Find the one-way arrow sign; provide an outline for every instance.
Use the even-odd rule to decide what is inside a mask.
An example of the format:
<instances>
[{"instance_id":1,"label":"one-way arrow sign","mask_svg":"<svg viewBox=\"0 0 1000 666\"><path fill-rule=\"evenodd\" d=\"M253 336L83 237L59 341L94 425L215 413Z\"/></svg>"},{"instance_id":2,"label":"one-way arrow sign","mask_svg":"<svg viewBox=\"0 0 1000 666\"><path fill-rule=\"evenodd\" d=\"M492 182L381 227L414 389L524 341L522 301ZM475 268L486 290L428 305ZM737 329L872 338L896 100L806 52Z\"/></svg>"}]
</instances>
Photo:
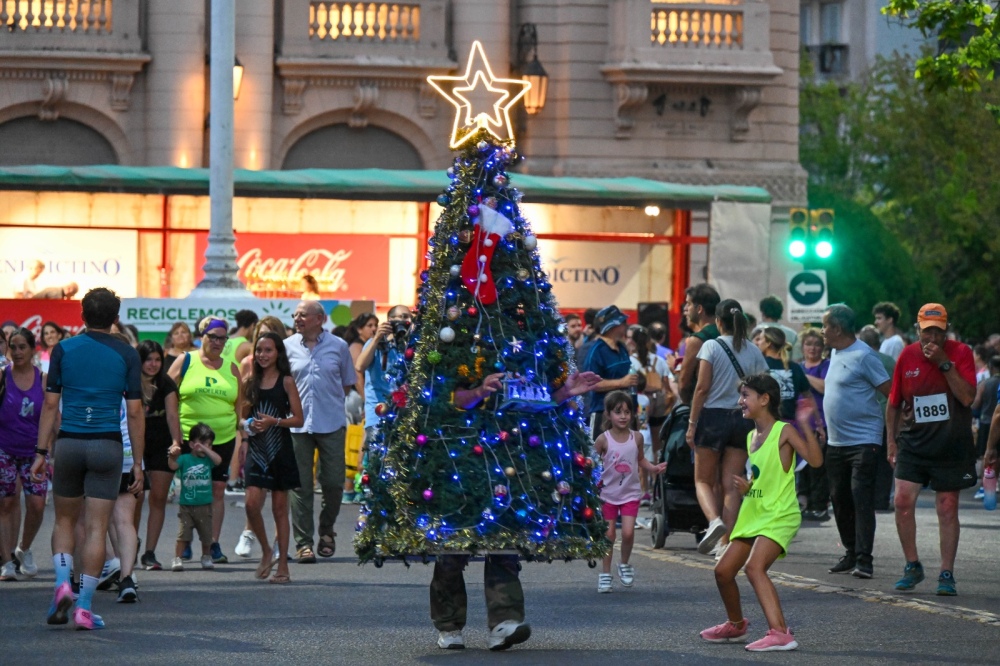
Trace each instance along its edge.
<instances>
[{"instance_id":1,"label":"one-way arrow sign","mask_svg":"<svg viewBox=\"0 0 1000 666\"><path fill-rule=\"evenodd\" d=\"M826 271L822 270L812 271L794 271L788 273L788 320L794 323L802 323L819 322L828 304L827 293L827 280Z\"/></svg>"},{"instance_id":2,"label":"one-way arrow sign","mask_svg":"<svg viewBox=\"0 0 1000 666\"><path fill-rule=\"evenodd\" d=\"M809 284L803 281L798 283L794 288L799 295L803 297L802 301L807 300L807 296L810 294L821 294L824 290L823 285L814 283Z\"/></svg>"}]
</instances>

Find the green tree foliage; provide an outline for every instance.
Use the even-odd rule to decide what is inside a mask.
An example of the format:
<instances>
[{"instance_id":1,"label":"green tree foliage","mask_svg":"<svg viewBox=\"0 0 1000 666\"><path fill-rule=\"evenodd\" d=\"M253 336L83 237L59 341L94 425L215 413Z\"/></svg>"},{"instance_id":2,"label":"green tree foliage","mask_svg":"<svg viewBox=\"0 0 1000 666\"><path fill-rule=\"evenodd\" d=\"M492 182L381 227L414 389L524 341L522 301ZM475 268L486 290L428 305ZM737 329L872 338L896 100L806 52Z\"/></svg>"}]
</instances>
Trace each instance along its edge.
<instances>
[{"instance_id":1,"label":"green tree foliage","mask_svg":"<svg viewBox=\"0 0 1000 666\"><path fill-rule=\"evenodd\" d=\"M572 381L569 348L547 276L541 269L535 239L519 209L520 194L508 184L506 168L516 159L511 146L495 142L482 130L448 169L453 182L438 201L444 208L430 243L431 267L421 277L417 314L405 357L409 364L394 373L400 386L380 423L382 437L371 446L365 508L354 547L362 561L398 556L456 552L517 551L529 559L597 559L609 552L591 458L586 457L590 441L575 399L556 405L545 396ZM454 392L474 389L495 373L504 373L506 385L526 381L516 389L523 400L512 402L506 386L473 408L461 409ZM497 296L484 295L495 284Z\"/></svg>"},{"instance_id":2,"label":"green tree foliage","mask_svg":"<svg viewBox=\"0 0 1000 666\"><path fill-rule=\"evenodd\" d=\"M937 53L926 53L916 62L915 75L930 90L944 91L954 89L970 92L980 91L986 82L994 80L997 64L1000 60L1000 15L994 0L890 0L882 10L884 14L900 19L905 25L919 29L924 36L938 39L941 47ZM988 101L985 106L1000 120L1000 107Z\"/></svg>"},{"instance_id":3,"label":"green tree foliage","mask_svg":"<svg viewBox=\"0 0 1000 666\"><path fill-rule=\"evenodd\" d=\"M996 101L995 83L988 82L976 93L928 88L914 78L914 61L901 56L879 62L864 81L843 88L804 80L801 99L802 128L801 161L810 174L810 205L838 210L836 279L831 279L831 295L853 305L865 317L870 309L866 304L885 298L896 301L911 317L922 302L940 300L948 307L959 332L979 339L999 329L992 301L995 257L1000 257L1000 190L994 184L1000 169L1000 133L985 105Z\"/></svg>"}]
</instances>

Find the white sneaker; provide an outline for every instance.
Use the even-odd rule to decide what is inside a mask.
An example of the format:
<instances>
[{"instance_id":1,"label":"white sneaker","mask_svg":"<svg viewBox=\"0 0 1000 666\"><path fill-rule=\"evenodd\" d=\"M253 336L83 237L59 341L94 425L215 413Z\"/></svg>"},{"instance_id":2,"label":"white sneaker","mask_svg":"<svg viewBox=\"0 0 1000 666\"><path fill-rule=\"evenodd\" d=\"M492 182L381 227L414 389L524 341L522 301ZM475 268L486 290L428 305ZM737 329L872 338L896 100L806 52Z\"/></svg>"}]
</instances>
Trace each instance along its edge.
<instances>
[{"instance_id":1,"label":"white sneaker","mask_svg":"<svg viewBox=\"0 0 1000 666\"><path fill-rule=\"evenodd\" d=\"M184 570L184 566L183 561L181 557L175 557L172 559L171 570L175 572L179 572Z\"/></svg>"},{"instance_id":2,"label":"white sneaker","mask_svg":"<svg viewBox=\"0 0 1000 666\"><path fill-rule=\"evenodd\" d=\"M207 570L214 569L214 563L212 559L211 555L205 555L201 557L201 568Z\"/></svg>"},{"instance_id":3,"label":"white sneaker","mask_svg":"<svg viewBox=\"0 0 1000 666\"><path fill-rule=\"evenodd\" d=\"M630 587L634 584L634 568L631 564L619 563L617 569L619 578L623 586Z\"/></svg>"},{"instance_id":4,"label":"white sneaker","mask_svg":"<svg viewBox=\"0 0 1000 666\"><path fill-rule=\"evenodd\" d=\"M36 576L38 572L38 568L34 561L31 549L23 550L19 547L15 551L15 557L20 562L19 573L27 577L32 578Z\"/></svg>"},{"instance_id":5,"label":"white sneaker","mask_svg":"<svg viewBox=\"0 0 1000 666\"><path fill-rule=\"evenodd\" d=\"M513 620L509 620L501 623L491 630L489 638L489 650L496 651L504 650L514 645L527 641L531 634L531 630L529 625L525 623L519 623Z\"/></svg>"},{"instance_id":6,"label":"white sneaker","mask_svg":"<svg viewBox=\"0 0 1000 666\"><path fill-rule=\"evenodd\" d=\"M243 558L247 558L251 557L255 537L252 531L248 530L244 530L241 535L236 546L235 546L234 551L237 556Z\"/></svg>"},{"instance_id":7,"label":"white sneaker","mask_svg":"<svg viewBox=\"0 0 1000 666\"><path fill-rule=\"evenodd\" d=\"M97 587L98 590L107 590L119 580L121 569L120 559L116 557L105 562Z\"/></svg>"},{"instance_id":8,"label":"white sneaker","mask_svg":"<svg viewBox=\"0 0 1000 666\"><path fill-rule=\"evenodd\" d=\"M443 631L439 632L439 636L437 642L438 647L442 649L464 649L465 647L461 629L455 631Z\"/></svg>"},{"instance_id":9,"label":"white sneaker","mask_svg":"<svg viewBox=\"0 0 1000 666\"><path fill-rule=\"evenodd\" d=\"M17 581L17 574L16 567L13 561L9 561L0 568L0 581Z\"/></svg>"},{"instance_id":10,"label":"white sneaker","mask_svg":"<svg viewBox=\"0 0 1000 666\"><path fill-rule=\"evenodd\" d=\"M721 538L725 532L725 525L719 517L710 522L707 529L704 537L697 547L698 552L705 555L709 554Z\"/></svg>"},{"instance_id":11,"label":"white sneaker","mask_svg":"<svg viewBox=\"0 0 1000 666\"><path fill-rule=\"evenodd\" d=\"M724 554L728 548L731 542L722 543L720 542L715 548L713 553L714 557L717 562L721 560Z\"/></svg>"},{"instance_id":12,"label":"white sneaker","mask_svg":"<svg viewBox=\"0 0 1000 666\"><path fill-rule=\"evenodd\" d=\"M610 593L612 590L612 575L609 573L601 573L599 576L597 591L599 593Z\"/></svg>"}]
</instances>

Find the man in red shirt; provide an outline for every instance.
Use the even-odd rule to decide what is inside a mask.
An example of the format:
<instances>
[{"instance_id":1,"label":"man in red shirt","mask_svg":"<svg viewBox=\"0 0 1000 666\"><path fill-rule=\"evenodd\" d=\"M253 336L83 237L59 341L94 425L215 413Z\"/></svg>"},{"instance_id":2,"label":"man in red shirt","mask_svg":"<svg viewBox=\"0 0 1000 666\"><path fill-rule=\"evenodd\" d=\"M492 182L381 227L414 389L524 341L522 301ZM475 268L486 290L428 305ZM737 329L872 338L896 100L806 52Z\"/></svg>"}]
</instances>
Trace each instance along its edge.
<instances>
[{"instance_id":1,"label":"man in red shirt","mask_svg":"<svg viewBox=\"0 0 1000 666\"><path fill-rule=\"evenodd\" d=\"M975 451L972 435L972 405L976 390L975 369L972 351L967 345L946 338L947 313L943 305L932 303L923 306L918 313L919 341L904 348L897 361L886 416L888 457L896 472L895 514L897 530L906 561L903 577L894 585L897 591L910 591L925 578L917 552L914 507L922 487L927 484L935 491L941 549L941 571L938 581L937 595L953 596L957 593L953 571L960 531L958 516L959 490L976 485Z\"/></svg>"}]
</instances>

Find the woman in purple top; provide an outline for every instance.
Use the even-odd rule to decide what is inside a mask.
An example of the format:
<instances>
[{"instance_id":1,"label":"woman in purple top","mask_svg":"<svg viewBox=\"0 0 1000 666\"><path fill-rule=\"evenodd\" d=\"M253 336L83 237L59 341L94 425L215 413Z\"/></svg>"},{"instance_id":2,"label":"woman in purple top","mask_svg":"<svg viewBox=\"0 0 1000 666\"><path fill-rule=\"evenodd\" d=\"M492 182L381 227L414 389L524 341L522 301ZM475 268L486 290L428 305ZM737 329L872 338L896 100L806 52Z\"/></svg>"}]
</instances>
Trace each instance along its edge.
<instances>
[{"instance_id":1,"label":"woman in purple top","mask_svg":"<svg viewBox=\"0 0 1000 666\"><path fill-rule=\"evenodd\" d=\"M811 392L817 407L815 429L817 439L825 453L826 437L826 427L823 403L825 388L825 380L830 363L825 353L825 342L822 334L818 329L810 328L800 333L799 338L804 359L801 365L809 382ZM799 493L807 495L806 507L802 515L803 519L823 522L831 519L828 512L829 488L825 466L816 468L807 467L800 472L800 484Z\"/></svg>"},{"instance_id":2,"label":"woman in purple top","mask_svg":"<svg viewBox=\"0 0 1000 666\"><path fill-rule=\"evenodd\" d=\"M4 529L0 530L0 560L4 561L0 571L0 581L16 580L18 574L32 578L38 573L30 548L42 522L48 481L34 482L29 473L35 457L41 408L44 396L45 375L32 364L35 347L35 338L32 332L24 327L14 331L7 341L12 363L2 370L0 412L0 522ZM22 540L17 543L20 526L20 504L17 492L19 480L26 498L26 510ZM6 560L13 551L20 565Z\"/></svg>"}]
</instances>

